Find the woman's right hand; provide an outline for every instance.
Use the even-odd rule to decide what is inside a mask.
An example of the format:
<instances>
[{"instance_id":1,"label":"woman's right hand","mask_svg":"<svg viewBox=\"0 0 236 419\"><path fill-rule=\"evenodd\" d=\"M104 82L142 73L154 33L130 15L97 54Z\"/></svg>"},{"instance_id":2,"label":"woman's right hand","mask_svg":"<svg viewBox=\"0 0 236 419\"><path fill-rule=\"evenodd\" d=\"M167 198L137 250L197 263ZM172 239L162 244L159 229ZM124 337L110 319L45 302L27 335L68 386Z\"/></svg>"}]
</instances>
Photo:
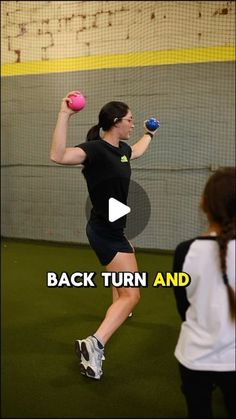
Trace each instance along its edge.
<instances>
[{"instance_id":1,"label":"woman's right hand","mask_svg":"<svg viewBox=\"0 0 236 419\"><path fill-rule=\"evenodd\" d=\"M71 115L78 112L79 111L75 111L69 108L68 103L71 103L71 98L70 100L69 95L73 94L80 93L79 91L71 91L73 92L69 92L66 97L62 99L60 112L63 112L69 114L67 115Z\"/></svg>"}]
</instances>

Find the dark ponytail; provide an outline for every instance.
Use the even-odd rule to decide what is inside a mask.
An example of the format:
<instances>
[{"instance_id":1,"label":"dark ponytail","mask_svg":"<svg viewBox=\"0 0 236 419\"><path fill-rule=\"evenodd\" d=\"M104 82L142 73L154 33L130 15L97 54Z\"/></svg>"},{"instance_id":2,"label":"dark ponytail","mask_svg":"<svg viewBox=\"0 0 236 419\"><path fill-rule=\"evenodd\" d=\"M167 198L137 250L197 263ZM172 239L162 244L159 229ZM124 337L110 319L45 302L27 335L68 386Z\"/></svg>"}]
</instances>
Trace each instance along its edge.
<instances>
[{"instance_id":1,"label":"dark ponytail","mask_svg":"<svg viewBox=\"0 0 236 419\"><path fill-rule=\"evenodd\" d=\"M107 131L111 129L117 122L127 115L129 109L128 105L122 102L118 101L112 101L103 106L99 113L99 120L98 124L94 126L88 131L86 139L88 141L101 139L100 134L100 129L101 127L103 131Z\"/></svg>"},{"instance_id":2,"label":"dark ponytail","mask_svg":"<svg viewBox=\"0 0 236 419\"><path fill-rule=\"evenodd\" d=\"M99 140L101 138L100 135L100 128L98 124L96 125L91 128L90 129L87 134L86 141Z\"/></svg>"},{"instance_id":3,"label":"dark ponytail","mask_svg":"<svg viewBox=\"0 0 236 419\"><path fill-rule=\"evenodd\" d=\"M229 307L231 319L235 321L236 317L236 306L235 293L228 280L226 263L227 251L229 241L235 237L236 229L235 220L236 222L236 186L235 182L236 178L236 169L233 167L225 167L217 170L209 179L205 187L203 198L203 209L206 213L210 222L215 222L220 226L221 230L218 237L220 264L222 274L222 278L227 288L229 304Z\"/></svg>"},{"instance_id":4,"label":"dark ponytail","mask_svg":"<svg viewBox=\"0 0 236 419\"><path fill-rule=\"evenodd\" d=\"M236 303L235 294L233 289L229 283L226 269L227 269L226 265L227 247L229 240L233 238L235 233L235 227L234 223L230 222L227 223L227 222L222 225L221 233L218 237L219 248L220 258L220 262L223 279L224 282L227 288L229 303L230 315L232 320L235 320L236 316Z\"/></svg>"}]
</instances>

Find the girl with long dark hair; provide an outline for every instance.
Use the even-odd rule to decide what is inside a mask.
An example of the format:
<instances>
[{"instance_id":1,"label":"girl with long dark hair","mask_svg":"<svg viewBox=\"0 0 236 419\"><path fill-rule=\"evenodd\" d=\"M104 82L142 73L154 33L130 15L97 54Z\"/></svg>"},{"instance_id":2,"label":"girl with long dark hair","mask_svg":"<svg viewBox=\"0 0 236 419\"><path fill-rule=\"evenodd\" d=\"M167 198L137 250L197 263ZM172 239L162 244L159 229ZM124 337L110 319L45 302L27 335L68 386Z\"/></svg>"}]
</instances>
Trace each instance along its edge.
<instances>
[{"instance_id":1,"label":"girl with long dark hair","mask_svg":"<svg viewBox=\"0 0 236 419\"><path fill-rule=\"evenodd\" d=\"M173 268L175 272L187 272L191 278L191 283L186 289L174 288L178 311L183 322L175 351L175 355L178 361L182 383L182 390L186 400L189 418L212 418L212 391L217 385L222 390L226 407L231 418L236 418L235 403L235 266L236 180L236 171L234 167L225 167L217 170L208 180L205 186L201 202L201 208L207 217L208 223L207 231L198 237L179 244L175 251Z\"/></svg>"}]
</instances>

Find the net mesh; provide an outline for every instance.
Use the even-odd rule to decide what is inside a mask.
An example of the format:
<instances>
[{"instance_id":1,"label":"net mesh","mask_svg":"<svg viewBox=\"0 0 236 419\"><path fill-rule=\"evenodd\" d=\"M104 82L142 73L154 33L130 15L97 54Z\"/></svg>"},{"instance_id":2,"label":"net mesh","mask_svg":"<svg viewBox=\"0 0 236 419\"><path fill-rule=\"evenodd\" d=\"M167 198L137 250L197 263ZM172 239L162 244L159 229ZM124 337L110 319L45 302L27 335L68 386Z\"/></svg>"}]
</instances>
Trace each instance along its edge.
<instances>
[{"instance_id":1,"label":"net mesh","mask_svg":"<svg viewBox=\"0 0 236 419\"><path fill-rule=\"evenodd\" d=\"M161 123L160 133L152 141L148 151L139 159L132 162L132 179L146 191L151 205L150 219L143 231L132 240L135 246L150 249L166 249L173 250L178 242L200 233L206 224L199 208L200 197L207 178L218 166L235 166L235 68L233 60L223 59L197 60L196 48L226 47L234 44L234 2L51 2L2 2L2 63L42 62L77 57L96 57L114 54L126 54L126 65L118 61L112 68L98 68L63 71L62 62L58 62L58 70L42 74L10 74L2 78L2 236L9 237L79 243L88 243L85 233L87 192L86 185L80 167L54 165L49 158L51 139L62 97L72 90L81 90L87 98L87 105L84 110L71 118L68 136L68 145L72 146L84 141L89 128L97 122L99 111L104 104L112 100L125 101L131 109L135 120L135 127L131 140L132 145L143 135L143 121L150 116L158 117ZM164 51L165 64L142 63L144 51ZM186 63L186 48L191 57L190 62Z\"/></svg>"}]
</instances>

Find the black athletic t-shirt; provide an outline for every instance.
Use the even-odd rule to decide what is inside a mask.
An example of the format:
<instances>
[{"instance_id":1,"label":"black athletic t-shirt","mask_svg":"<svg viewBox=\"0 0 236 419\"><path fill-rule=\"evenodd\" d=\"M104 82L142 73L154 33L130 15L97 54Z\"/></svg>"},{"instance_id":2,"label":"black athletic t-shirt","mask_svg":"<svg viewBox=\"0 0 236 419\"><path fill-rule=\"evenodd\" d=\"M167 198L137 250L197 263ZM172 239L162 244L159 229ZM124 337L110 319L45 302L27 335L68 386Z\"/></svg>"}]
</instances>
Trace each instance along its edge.
<instances>
[{"instance_id":1,"label":"black athletic t-shirt","mask_svg":"<svg viewBox=\"0 0 236 419\"><path fill-rule=\"evenodd\" d=\"M113 230L122 229L126 226L126 216L122 217L114 222L109 222L108 215L108 204L109 198L114 198L126 205L127 201L128 192L131 173L130 163L131 151L131 147L121 140L118 148L101 139L87 142L78 145L75 147L80 147L87 155L82 172L86 180L91 202L93 207L91 211L90 222L96 224L102 225Z\"/></svg>"}]
</instances>

